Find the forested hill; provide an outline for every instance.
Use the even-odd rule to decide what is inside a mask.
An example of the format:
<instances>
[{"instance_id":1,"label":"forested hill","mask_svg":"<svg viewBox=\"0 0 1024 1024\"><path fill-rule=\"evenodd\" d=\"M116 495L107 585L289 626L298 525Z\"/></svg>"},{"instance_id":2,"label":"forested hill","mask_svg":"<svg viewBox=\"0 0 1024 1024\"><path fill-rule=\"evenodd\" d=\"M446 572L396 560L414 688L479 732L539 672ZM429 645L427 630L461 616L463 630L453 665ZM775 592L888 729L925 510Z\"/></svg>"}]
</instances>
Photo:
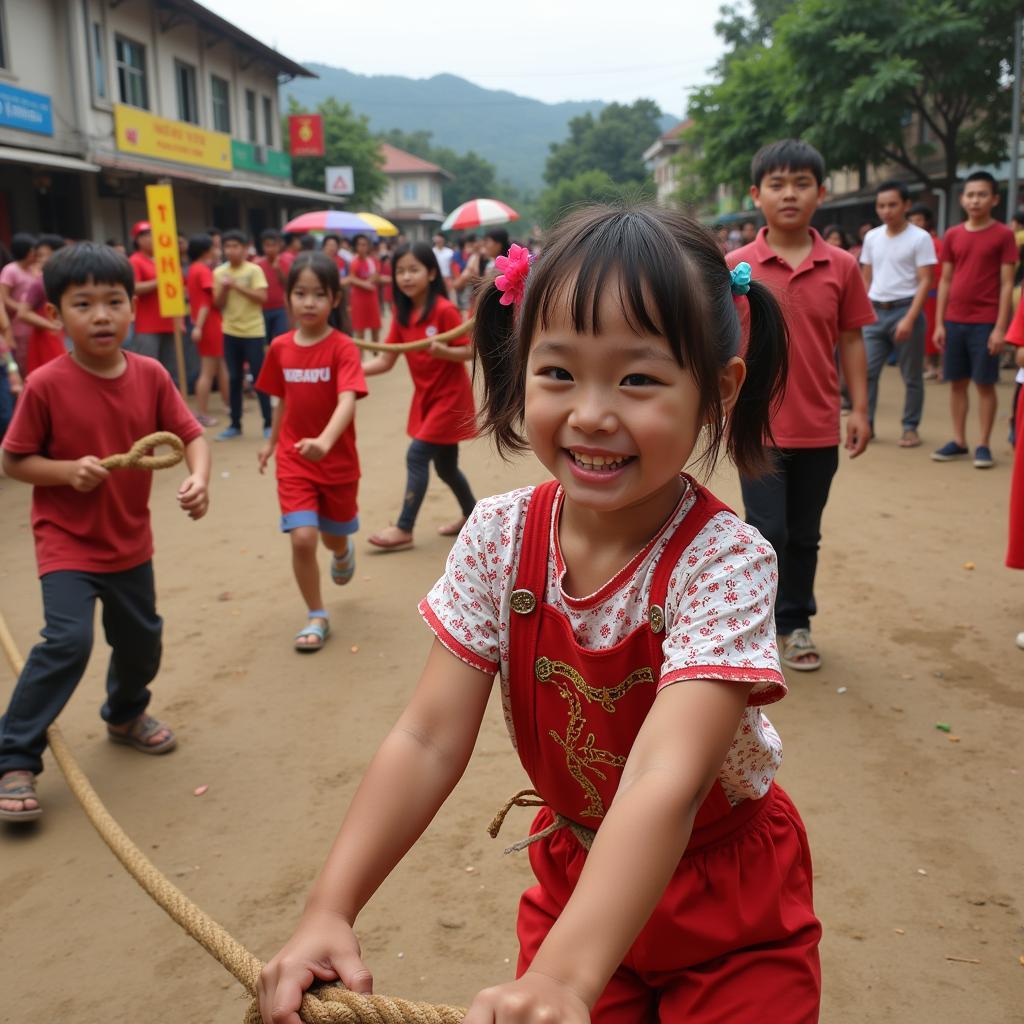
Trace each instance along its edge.
<instances>
[{"instance_id":1,"label":"forested hill","mask_svg":"<svg viewBox=\"0 0 1024 1024\"><path fill-rule=\"evenodd\" d=\"M332 96L368 117L373 132L396 128L406 131L429 130L434 145L449 147L458 152L473 150L496 166L498 178L525 189L537 189L542 183L542 174L550 143L562 141L568 133L568 121L589 111L596 114L606 105L599 101L548 104L505 91L485 89L450 73L417 80L399 76L366 76L322 64L306 63L319 79L297 79L282 88L286 103L289 96L309 108ZM666 130L676 119L665 117Z\"/></svg>"}]
</instances>

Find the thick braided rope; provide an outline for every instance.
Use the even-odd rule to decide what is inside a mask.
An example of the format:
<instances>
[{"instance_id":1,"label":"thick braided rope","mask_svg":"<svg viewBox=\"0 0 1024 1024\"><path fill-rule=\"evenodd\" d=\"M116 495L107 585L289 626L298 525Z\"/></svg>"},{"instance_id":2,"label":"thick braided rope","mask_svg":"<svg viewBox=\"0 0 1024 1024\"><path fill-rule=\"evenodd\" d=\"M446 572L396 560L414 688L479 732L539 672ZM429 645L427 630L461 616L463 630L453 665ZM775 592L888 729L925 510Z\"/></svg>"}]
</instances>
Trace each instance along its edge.
<instances>
[{"instance_id":1,"label":"thick braided rope","mask_svg":"<svg viewBox=\"0 0 1024 1024\"><path fill-rule=\"evenodd\" d=\"M132 877L169 916L229 971L253 995L263 964L162 874L125 833L103 804L71 752L58 726L54 723L47 731L47 740L71 790L100 836ZM361 996L336 986L321 988L304 996L300 1010L301 1018L309 1024L459 1024L465 1015L464 1010L379 996ZM0 613L0 642L15 674L20 675L24 664L4 619ZM262 1024L255 999L248 1009L244 1024Z\"/></svg>"},{"instance_id":2,"label":"thick braided rope","mask_svg":"<svg viewBox=\"0 0 1024 1024\"><path fill-rule=\"evenodd\" d=\"M435 343L447 344L451 341L456 340L471 332L475 324L475 319L471 318L452 330L427 338L416 341L392 344L369 342L359 339L355 339L355 344L362 350L373 352L403 353L425 350Z\"/></svg>"},{"instance_id":3,"label":"thick braided rope","mask_svg":"<svg viewBox=\"0 0 1024 1024\"><path fill-rule=\"evenodd\" d=\"M159 431L145 436L135 441L128 452L110 455L100 460L102 466L107 469L136 468L146 470L159 470L172 467L182 461L184 454L184 446L178 435L165 431ZM163 455L148 455L150 449L158 446L168 446L173 450Z\"/></svg>"}]
</instances>

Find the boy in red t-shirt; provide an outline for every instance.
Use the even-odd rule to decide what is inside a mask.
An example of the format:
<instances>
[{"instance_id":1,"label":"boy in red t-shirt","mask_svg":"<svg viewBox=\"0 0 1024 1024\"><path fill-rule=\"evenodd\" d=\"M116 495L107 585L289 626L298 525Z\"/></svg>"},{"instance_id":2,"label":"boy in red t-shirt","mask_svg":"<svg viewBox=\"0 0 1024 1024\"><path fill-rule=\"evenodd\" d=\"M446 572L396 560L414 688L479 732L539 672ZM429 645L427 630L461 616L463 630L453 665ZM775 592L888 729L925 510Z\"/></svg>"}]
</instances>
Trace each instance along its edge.
<instances>
[{"instance_id":1,"label":"boy in red t-shirt","mask_svg":"<svg viewBox=\"0 0 1024 1024\"><path fill-rule=\"evenodd\" d=\"M285 292L289 272L293 259L285 259L283 235L275 229L269 228L260 233L262 255L253 261L263 270L267 283L267 294L263 306L267 343L272 342L275 337L288 331L289 325Z\"/></svg>"},{"instance_id":2,"label":"boy in red t-shirt","mask_svg":"<svg viewBox=\"0 0 1024 1024\"><path fill-rule=\"evenodd\" d=\"M789 362L785 394L771 421L775 472L758 478L740 476L746 519L774 546L780 566L775 615L781 661L790 669L807 672L821 667L821 656L811 637L810 619L817 612L814 591L822 515L839 459L841 401L835 358L837 348L852 405L846 424L845 447L853 458L861 454L869 441L867 363L861 328L876 319L855 259L840 248L828 245L809 224L824 195L824 163L816 148L793 138L764 147L753 157L751 195L768 222L753 242L727 254L729 267L748 262L753 276L777 293L786 317L789 340Z\"/></svg>"},{"instance_id":3,"label":"boy in red t-shirt","mask_svg":"<svg viewBox=\"0 0 1024 1024\"><path fill-rule=\"evenodd\" d=\"M260 392L279 397L274 409L270 437L257 456L262 474L275 450L282 531L290 535L294 576L307 607L307 625L294 637L294 649L307 654L322 649L330 630L329 616L322 599L317 553L319 537L332 554L331 575L336 585L348 584L355 572L354 546L348 538L358 530L357 490L360 473L354 422L356 400L368 394L359 353L352 339L331 327L328 316L341 298L341 286L335 262L324 253L305 253L296 258L289 276L293 286L287 298L296 329L277 337L270 346L255 386Z\"/></svg>"},{"instance_id":4,"label":"boy in red t-shirt","mask_svg":"<svg viewBox=\"0 0 1024 1024\"><path fill-rule=\"evenodd\" d=\"M999 378L999 363L1011 311L1014 272L1018 255L1014 232L991 217L1000 197L993 175L982 170L968 175L959 201L969 220L947 230L942 242L942 271L938 291L934 343L943 353L943 376L951 385L950 404L954 438L931 455L934 461L946 462L967 456L966 427L969 382L973 380L979 396L979 442L974 453L974 467L984 469L995 465L989 443L997 411L996 384Z\"/></svg>"},{"instance_id":5,"label":"boy in red t-shirt","mask_svg":"<svg viewBox=\"0 0 1024 1024\"><path fill-rule=\"evenodd\" d=\"M182 439L190 473L178 490L178 503L193 520L203 517L208 507L209 453L200 428L160 363L121 351L133 317L133 271L127 260L109 247L84 242L56 253L44 271L49 316L59 318L73 346L72 352L45 365L30 376L3 445L3 470L9 477L33 484L32 520L46 621L44 642L33 647L0 724L0 818L19 822L37 818L42 811L35 794L35 776L41 772L47 732L84 674L92 650L94 609L98 597L103 604L103 629L113 651L107 676L107 699L101 710L110 740L148 754L163 754L177 745L173 730L146 713L160 660L162 621L155 609L149 500L152 473L138 469L109 472L97 456L126 451L137 438L158 430L172 431Z\"/></svg>"}]
</instances>

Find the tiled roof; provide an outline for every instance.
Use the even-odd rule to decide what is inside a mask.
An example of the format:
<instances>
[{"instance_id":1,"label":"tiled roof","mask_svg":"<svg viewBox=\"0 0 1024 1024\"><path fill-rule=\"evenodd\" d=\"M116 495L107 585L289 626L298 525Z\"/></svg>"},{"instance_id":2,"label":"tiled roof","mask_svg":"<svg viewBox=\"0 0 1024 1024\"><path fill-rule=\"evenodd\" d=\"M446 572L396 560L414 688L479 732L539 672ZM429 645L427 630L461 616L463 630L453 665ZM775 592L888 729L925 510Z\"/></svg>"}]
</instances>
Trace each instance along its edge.
<instances>
[{"instance_id":1,"label":"tiled roof","mask_svg":"<svg viewBox=\"0 0 1024 1024\"><path fill-rule=\"evenodd\" d=\"M387 143L381 143L379 147L385 161L382 169L385 174L413 174L428 173L439 174L448 178L453 178L451 174L437 165L400 149Z\"/></svg>"}]
</instances>

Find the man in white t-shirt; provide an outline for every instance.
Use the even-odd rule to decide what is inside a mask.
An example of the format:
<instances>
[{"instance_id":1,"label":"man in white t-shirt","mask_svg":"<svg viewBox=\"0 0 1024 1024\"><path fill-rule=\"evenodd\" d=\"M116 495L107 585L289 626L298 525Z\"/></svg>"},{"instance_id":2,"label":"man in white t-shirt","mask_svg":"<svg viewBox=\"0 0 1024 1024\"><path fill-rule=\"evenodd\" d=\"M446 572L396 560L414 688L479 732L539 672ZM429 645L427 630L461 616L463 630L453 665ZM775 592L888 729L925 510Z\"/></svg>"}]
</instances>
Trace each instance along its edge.
<instances>
[{"instance_id":1,"label":"man in white t-shirt","mask_svg":"<svg viewBox=\"0 0 1024 1024\"><path fill-rule=\"evenodd\" d=\"M444 233L438 232L433 237L433 251L439 266L441 275L449 295L451 295L452 285L452 260L455 252L447 245Z\"/></svg>"},{"instance_id":2,"label":"man in white t-shirt","mask_svg":"<svg viewBox=\"0 0 1024 1024\"><path fill-rule=\"evenodd\" d=\"M930 234L907 220L910 201L908 187L900 181L886 181L879 185L876 194L876 211L883 225L868 231L860 255L863 277L878 320L862 329L868 360L868 413L873 437L879 377L889 355L895 349L905 389L900 447L913 448L922 444L918 432L924 401L923 367L925 342L925 319L923 311L936 261L934 246Z\"/></svg>"}]
</instances>

